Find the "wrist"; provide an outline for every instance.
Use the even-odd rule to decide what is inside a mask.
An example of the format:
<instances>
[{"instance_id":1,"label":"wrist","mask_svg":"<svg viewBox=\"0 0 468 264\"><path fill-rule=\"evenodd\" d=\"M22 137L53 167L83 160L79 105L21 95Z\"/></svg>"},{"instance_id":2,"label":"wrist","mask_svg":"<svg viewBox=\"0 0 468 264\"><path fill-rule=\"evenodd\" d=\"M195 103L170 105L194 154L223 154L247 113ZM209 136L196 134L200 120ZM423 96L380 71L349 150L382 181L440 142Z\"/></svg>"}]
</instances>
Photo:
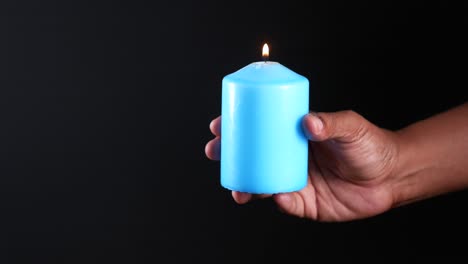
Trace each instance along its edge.
<instances>
[{"instance_id":1,"label":"wrist","mask_svg":"<svg viewBox=\"0 0 468 264\"><path fill-rule=\"evenodd\" d=\"M392 134L397 148L396 163L389 178L393 199L393 208L401 205L446 193L468 188L468 163L466 159L468 144L466 137L468 130L466 119L468 112L468 104L415 123Z\"/></svg>"},{"instance_id":2,"label":"wrist","mask_svg":"<svg viewBox=\"0 0 468 264\"><path fill-rule=\"evenodd\" d=\"M423 161L424 159L420 160L421 150L417 152L417 147L411 139L407 132L403 129L395 132L394 136L397 152L396 163L390 177L391 187L393 195L393 203L392 207L396 207L416 201L425 198L421 191L422 185L421 173L425 170L426 166Z\"/></svg>"}]
</instances>

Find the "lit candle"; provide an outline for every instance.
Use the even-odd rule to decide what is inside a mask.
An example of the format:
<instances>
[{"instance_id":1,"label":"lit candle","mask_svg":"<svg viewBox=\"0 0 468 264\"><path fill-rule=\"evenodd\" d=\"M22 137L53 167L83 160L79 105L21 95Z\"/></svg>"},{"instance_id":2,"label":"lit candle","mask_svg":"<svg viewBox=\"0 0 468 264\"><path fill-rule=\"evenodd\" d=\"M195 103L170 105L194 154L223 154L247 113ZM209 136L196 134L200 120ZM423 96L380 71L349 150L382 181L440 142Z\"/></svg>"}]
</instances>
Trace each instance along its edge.
<instances>
[{"instance_id":1,"label":"lit candle","mask_svg":"<svg viewBox=\"0 0 468 264\"><path fill-rule=\"evenodd\" d=\"M265 43L262 54L263 61L252 63L231 74L224 77L222 81L221 158L221 186L231 190L250 193L269 194L297 191L305 187L307 180L308 152L308 142L302 130L301 121L303 117L309 110L309 82L307 78L298 74L277 62L268 61L269 50Z\"/></svg>"}]
</instances>

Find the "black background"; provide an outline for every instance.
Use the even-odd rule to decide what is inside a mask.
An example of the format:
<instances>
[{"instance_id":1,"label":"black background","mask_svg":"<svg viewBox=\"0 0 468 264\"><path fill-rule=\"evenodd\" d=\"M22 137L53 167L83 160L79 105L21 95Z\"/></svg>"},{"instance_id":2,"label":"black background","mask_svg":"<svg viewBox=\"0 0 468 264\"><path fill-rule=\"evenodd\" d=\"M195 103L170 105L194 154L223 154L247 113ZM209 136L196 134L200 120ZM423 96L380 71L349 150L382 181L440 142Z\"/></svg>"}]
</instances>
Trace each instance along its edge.
<instances>
[{"instance_id":1,"label":"black background","mask_svg":"<svg viewBox=\"0 0 468 264\"><path fill-rule=\"evenodd\" d=\"M468 193L461 192L445 195L396 209L369 219L343 223L320 223L288 216L278 212L271 200L256 201L242 207L234 203L229 192L219 185L219 163L206 159L203 145L212 138L207 125L220 113L221 77L259 59L263 42L270 43L271 58L310 79L310 110L329 111L353 109L381 127L397 129L467 100L467 4L444 1L370 2L346 1L101 1L10 1L0 3L0 263L207 263L283 263L373 259L406 260L414 255L418 259L435 255L453 257L466 255Z\"/></svg>"}]
</instances>

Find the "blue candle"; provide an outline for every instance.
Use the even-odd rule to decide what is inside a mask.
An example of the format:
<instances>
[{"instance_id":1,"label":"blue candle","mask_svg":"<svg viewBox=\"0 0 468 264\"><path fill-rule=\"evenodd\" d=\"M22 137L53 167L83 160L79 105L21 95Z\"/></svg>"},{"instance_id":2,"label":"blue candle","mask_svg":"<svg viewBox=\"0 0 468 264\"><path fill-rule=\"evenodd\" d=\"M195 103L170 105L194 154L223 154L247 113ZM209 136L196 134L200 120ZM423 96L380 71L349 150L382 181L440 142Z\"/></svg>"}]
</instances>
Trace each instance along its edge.
<instances>
[{"instance_id":1,"label":"blue candle","mask_svg":"<svg viewBox=\"0 0 468 264\"><path fill-rule=\"evenodd\" d=\"M309 110L309 82L307 78L298 74L277 62L266 61L254 62L223 78L222 83L221 158L221 185L228 189L242 192L262 194L271 194L297 191L305 187L307 180L308 152L308 142L302 130L301 121L303 117Z\"/></svg>"}]
</instances>

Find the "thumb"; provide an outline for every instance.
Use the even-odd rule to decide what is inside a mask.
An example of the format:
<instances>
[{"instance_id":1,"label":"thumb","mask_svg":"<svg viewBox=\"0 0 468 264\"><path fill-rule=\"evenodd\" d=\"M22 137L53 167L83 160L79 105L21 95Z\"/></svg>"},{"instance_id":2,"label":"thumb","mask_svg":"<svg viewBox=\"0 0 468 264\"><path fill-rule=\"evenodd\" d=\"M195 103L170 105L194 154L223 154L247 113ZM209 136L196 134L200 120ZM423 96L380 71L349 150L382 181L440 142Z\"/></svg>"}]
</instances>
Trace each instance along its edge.
<instances>
[{"instance_id":1,"label":"thumb","mask_svg":"<svg viewBox=\"0 0 468 264\"><path fill-rule=\"evenodd\" d=\"M322 112L318 113L308 113L303 119L303 126L304 132L311 141L324 141L330 139L336 139L347 142L352 142L361 137L367 130L370 124L365 118L355 112L350 110L342 111L327 113Z\"/></svg>"}]
</instances>

